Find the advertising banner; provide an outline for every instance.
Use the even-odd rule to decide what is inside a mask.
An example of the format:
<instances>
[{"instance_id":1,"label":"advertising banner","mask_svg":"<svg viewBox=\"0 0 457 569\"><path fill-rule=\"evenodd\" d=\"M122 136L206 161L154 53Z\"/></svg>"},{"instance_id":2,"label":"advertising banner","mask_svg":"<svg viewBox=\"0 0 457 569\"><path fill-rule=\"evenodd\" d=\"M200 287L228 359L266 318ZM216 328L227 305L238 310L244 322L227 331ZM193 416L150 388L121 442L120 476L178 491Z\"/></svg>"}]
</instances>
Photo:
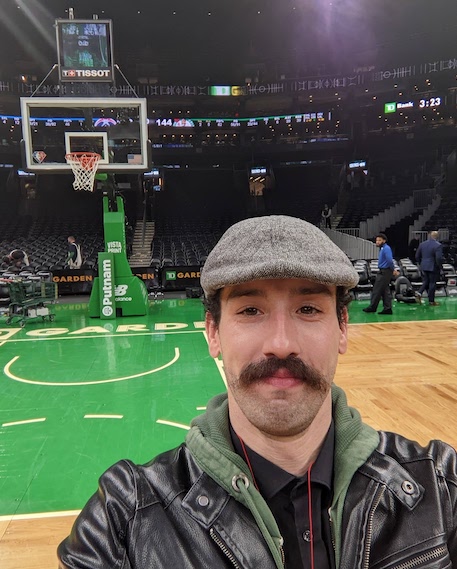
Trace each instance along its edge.
<instances>
[{"instance_id":1,"label":"advertising banner","mask_svg":"<svg viewBox=\"0 0 457 569\"><path fill-rule=\"evenodd\" d=\"M58 295L66 295L89 294L92 289L92 285L96 274L94 270L66 269L61 270L54 270L52 274L52 279L58 286Z\"/></svg>"},{"instance_id":2,"label":"advertising banner","mask_svg":"<svg viewBox=\"0 0 457 569\"><path fill-rule=\"evenodd\" d=\"M200 266L188 266L182 265L180 266L163 267L162 272L162 287L166 290L184 290L188 287L196 287L200 286Z\"/></svg>"}]
</instances>

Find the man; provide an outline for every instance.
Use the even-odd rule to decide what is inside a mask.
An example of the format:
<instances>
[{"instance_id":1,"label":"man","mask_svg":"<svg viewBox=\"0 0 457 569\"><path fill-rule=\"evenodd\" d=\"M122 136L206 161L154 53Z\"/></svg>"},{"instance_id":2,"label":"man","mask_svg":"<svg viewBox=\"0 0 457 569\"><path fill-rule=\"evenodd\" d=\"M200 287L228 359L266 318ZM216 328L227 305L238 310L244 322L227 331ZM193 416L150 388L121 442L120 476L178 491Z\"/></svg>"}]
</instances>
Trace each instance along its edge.
<instances>
[{"instance_id":1,"label":"man","mask_svg":"<svg viewBox=\"0 0 457 569\"><path fill-rule=\"evenodd\" d=\"M4 261L9 263L12 266L17 268L28 267L29 265L29 258L26 252L21 249L13 249L10 254L3 258Z\"/></svg>"},{"instance_id":2,"label":"man","mask_svg":"<svg viewBox=\"0 0 457 569\"><path fill-rule=\"evenodd\" d=\"M123 460L109 469L100 479L99 492L93 496L78 518L70 536L59 547L60 568L199 569L231 568L302 569L427 567L433 569L457 567L457 457L455 451L442 442L432 442L425 448L392 433L378 432L363 423L357 411L347 406L344 392L332 384L338 357L347 350L348 291L358 283L358 275L346 255L312 224L286 216L266 216L243 221L230 227L210 254L200 275L207 310L206 329L210 354L215 358L222 354L228 392L209 401L206 413L193 420L184 444L140 467Z\"/></svg>"},{"instance_id":3,"label":"man","mask_svg":"<svg viewBox=\"0 0 457 569\"><path fill-rule=\"evenodd\" d=\"M424 291L427 291L430 306L436 306L440 304L435 300L436 283L438 279L442 265L443 257L442 245L438 240L438 231L431 231L429 235L428 239L420 244L416 253L416 261L419 263L423 278L423 282L418 292L421 297Z\"/></svg>"},{"instance_id":4,"label":"man","mask_svg":"<svg viewBox=\"0 0 457 569\"><path fill-rule=\"evenodd\" d=\"M395 299L399 302L403 302L407 304L411 304L420 303L420 297L414 290L409 279L405 276L399 276L395 282Z\"/></svg>"},{"instance_id":5,"label":"man","mask_svg":"<svg viewBox=\"0 0 457 569\"><path fill-rule=\"evenodd\" d=\"M375 278L369 306L362 310L368 313L376 312L379 303L382 298L383 304L383 309L378 313L384 315L392 315L392 298L389 286L393 276L398 276L399 272L394 269L394 265L392 251L390 247L387 243L387 236L383 233L379 233L376 237L376 246L380 249L378 261L378 272Z\"/></svg>"},{"instance_id":6,"label":"man","mask_svg":"<svg viewBox=\"0 0 457 569\"><path fill-rule=\"evenodd\" d=\"M326 228L331 228L331 209L326 203L321 213L323 227Z\"/></svg>"},{"instance_id":7,"label":"man","mask_svg":"<svg viewBox=\"0 0 457 569\"><path fill-rule=\"evenodd\" d=\"M82 263L81 248L79 244L77 244L74 236L69 236L67 239L68 243L68 247L67 262L69 269L78 269L81 267Z\"/></svg>"},{"instance_id":8,"label":"man","mask_svg":"<svg viewBox=\"0 0 457 569\"><path fill-rule=\"evenodd\" d=\"M2 258L2 266L7 269L14 270L17 272L29 266L29 261L27 253L25 251L17 249L13 249L10 253Z\"/></svg>"}]
</instances>

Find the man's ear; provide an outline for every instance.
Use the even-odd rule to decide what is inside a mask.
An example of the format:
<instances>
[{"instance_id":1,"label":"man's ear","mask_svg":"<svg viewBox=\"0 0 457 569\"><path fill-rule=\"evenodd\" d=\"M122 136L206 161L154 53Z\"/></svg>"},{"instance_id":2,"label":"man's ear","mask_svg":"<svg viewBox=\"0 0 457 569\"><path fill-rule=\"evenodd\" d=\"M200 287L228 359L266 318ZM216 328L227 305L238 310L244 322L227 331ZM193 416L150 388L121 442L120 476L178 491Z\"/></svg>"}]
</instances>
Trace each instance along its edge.
<instances>
[{"instance_id":1,"label":"man's ear","mask_svg":"<svg viewBox=\"0 0 457 569\"><path fill-rule=\"evenodd\" d=\"M347 342L348 320L348 312L347 307L344 307L341 316L340 327L339 354L344 354L347 349Z\"/></svg>"},{"instance_id":2,"label":"man's ear","mask_svg":"<svg viewBox=\"0 0 457 569\"><path fill-rule=\"evenodd\" d=\"M210 355L214 358L218 357L221 352L221 349L219 335L219 331L217 326L212 316L209 312L206 312L205 319L205 326L207 337Z\"/></svg>"}]
</instances>

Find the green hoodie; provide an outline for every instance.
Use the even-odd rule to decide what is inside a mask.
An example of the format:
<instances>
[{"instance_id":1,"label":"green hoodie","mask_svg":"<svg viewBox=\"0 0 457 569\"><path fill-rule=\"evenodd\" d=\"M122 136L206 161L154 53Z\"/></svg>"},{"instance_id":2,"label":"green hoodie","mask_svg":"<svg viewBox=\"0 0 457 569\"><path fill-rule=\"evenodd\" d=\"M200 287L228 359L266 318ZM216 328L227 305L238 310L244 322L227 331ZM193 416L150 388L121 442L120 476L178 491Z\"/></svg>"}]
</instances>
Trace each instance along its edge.
<instances>
[{"instance_id":1,"label":"green hoodie","mask_svg":"<svg viewBox=\"0 0 457 569\"><path fill-rule=\"evenodd\" d=\"M186 443L198 465L236 500L249 508L264 537L278 568L284 569L282 549L283 540L273 515L259 492L255 489L250 472L244 460L234 451L229 431L227 394L222 394L213 398L208 404L206 413L194 419L191 424L191 428L186 438ZM336 567L339 566L341 547L341 526L344 501L349 484L356 470L363 464L376 448L379 442L378 432L362 422L359 412L348 406L346 396L343 390L334 385L332 389L333 413L335 428L334 481L331 515L335 546ZM248 487L242 482L240 476L246 477L250 482Z\"/></svg>"}]
</instances>

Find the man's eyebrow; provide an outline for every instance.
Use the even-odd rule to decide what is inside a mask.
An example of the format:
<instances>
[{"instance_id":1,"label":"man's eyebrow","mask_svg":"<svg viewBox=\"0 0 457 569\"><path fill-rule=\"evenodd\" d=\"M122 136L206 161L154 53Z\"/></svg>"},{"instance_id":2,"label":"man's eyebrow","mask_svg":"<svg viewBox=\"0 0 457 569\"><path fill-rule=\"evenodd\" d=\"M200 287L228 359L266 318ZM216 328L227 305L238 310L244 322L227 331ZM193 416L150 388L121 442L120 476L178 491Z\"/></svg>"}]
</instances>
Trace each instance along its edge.
<instances>
[{"instance_id":1,"label":"man's eyebrow","mask_svg":"<svg viewBox=\"0 0 457 569\"><path fill-rule=\"evenodd\" d=\"M331 289L325 285L318 283L310 287L306 286L307 287L301 287L297 289L298 294L306 296L309 295L322 294L330 296L333 296L333 293Z\"/></svg>"},{"instance_id":2,"label":"man's eyebrow","mask_svg":"<svg viewBox=\"0 0 457 569\"><path fill-rule=\"evenodd\" d=\"M265 297L266 295L264 290L253 287L239 285L231 288L226 297L226 301L244 297ZM318 283L309 286L297 287L296 289L292 289L292 293L301 296L309 296L318 294L322 294L333 298L333 293L331 289L325 285Z\"/></svg>"},{"instance_id":3,"label":"man's eyebrow","mask_svg":"<svg viewBox=\"0 0 457 569\"><path fill-rule=\"evenodd\" d=\"M256 288L240 287L234 287L228 292L226 300L228 301L242 297L258 297L265 296L265 293L261 290Z\"/></svg>"}]
</instances>

